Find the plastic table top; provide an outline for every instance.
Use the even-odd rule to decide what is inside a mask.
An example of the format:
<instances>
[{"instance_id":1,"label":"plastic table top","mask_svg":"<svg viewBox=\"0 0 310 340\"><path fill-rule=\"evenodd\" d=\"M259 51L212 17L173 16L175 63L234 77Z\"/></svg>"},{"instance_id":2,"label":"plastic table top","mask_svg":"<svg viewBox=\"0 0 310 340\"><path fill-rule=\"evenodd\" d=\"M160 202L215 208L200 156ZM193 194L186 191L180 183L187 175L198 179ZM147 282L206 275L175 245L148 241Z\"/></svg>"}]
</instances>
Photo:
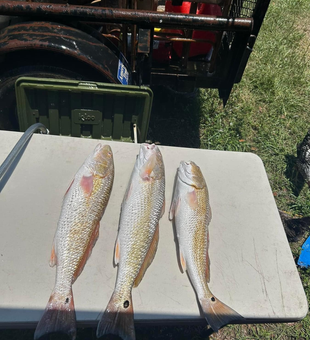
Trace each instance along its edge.
<instances>
[{"instance_id":1,"label":"plastic table top","mask_svg":"<svg viewBox=\"0 0 310 340\"><path fill-rule=\"evenodd\" d=\"M210 244L211 278L209 286L214 295L242 315L246 322L290 322L302 319L308 311L307 301L277 209L263 164L260 158L253 154L160 146L165 165L166 179L166 211L160 222L160 238L156 256L139 286L133 289L133 303L136 322L180 322L202 320L194 291L186 274L181 273L178 264L172 224L168 219L168 215L176 170L181 160L192 160L201 167L209 189L212 217L210 225ZM63 196L77 170L99 142L111 145L115 164L115 179L109 203L101 222L99 238L83 271L73 286L73 290L78 325L94 324L108 303L114 287L117 271L113 266L113 254L122 199L139 149L137 144L35 134L21 156L0 183L0 214L1 218L0 237L0 327L18 327L32 325L38 322L47 303L55 281L55 268L50 268L48 264L54 235L59 217ZM17 132L0 131L0 165L6 157L22 134Z\"/></svg>"}]
</instances>

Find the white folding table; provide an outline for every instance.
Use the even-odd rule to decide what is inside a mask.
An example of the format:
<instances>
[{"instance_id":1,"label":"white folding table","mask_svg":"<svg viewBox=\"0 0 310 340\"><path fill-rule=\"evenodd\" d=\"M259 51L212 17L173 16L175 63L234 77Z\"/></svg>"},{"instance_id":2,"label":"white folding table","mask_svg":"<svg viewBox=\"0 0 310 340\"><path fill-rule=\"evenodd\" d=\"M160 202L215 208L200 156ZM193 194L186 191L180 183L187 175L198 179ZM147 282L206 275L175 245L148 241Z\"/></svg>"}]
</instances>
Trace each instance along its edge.
<instances>
[{"instance_id":1,"label":"white folding table","mask_svg":"<svg viewBox=\"0 0 310 340\"><path fill-rule=\"evenodd\" d=\"M160 146L165 165L166 177L166 211L160 222L160 238L157 254L138 288L133 289L133 302L136 321L145 322L187 321L202 320L193 289L186 274L179 272L172 223L167 219L173 190L174 175L181 160L192 160L200 166L205 177L209 190L212 213L212 220L210 224L210 243L211 277L210 288L214 295L246 318L245 322L288 322L300 320L306 316L308 309L307 301L278 212L261 158L253 154ZM82 273L73 286L78 325L93 325L97 322L99 314L105 309L114 287L117 269L113 267L113 252L117 231L121 203L140 146L135 144L35 134L32 138L12 171L0 182L0 328L33 327L40 319L54 285L55 269L48 265L54 235L59 217L63 196L77 170L99 142L111 145L115 164L115 178L110 200L101 222L99 239ZM22 134L17 132L0 131L0 165L6 157Z\"/></svg>"}]
</instances>

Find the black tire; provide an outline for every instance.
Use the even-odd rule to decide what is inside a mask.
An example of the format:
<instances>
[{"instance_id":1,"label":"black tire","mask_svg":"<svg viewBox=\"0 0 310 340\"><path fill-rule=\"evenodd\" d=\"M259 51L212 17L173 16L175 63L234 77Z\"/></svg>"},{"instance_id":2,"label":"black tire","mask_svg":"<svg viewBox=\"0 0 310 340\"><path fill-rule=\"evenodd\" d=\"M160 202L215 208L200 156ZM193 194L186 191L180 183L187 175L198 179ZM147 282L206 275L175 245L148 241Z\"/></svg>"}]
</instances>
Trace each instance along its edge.
<instances>
[{"instance_id":1,"label":"black tire","mask_svg":"<svg viewBox=\"0 0 310 340\"><path fill-rule=\"evenodd\" d=\"M16 106L15 83L18 78L23 76L61 79L84 80L101 81L110 82L102 77L87 65L67 57L63 57L56 54L41 52L24 53L21 52L8 55L3 63L0 64L0 130L12 130L19 131L19 125L16 110Z\"/></svg>"}]
</instances>

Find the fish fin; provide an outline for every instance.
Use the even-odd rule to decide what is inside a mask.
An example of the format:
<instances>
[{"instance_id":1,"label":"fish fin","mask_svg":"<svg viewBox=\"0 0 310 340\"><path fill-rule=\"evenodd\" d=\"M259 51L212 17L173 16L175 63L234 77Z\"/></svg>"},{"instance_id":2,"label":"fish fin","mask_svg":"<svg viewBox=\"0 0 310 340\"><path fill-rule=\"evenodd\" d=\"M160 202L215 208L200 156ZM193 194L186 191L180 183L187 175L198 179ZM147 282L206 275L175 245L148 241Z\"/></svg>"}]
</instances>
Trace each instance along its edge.
<instances>
[{"instance_id":1,"label":"fish fin","mask_svg":"<svg viewBox=\"0 0 310 340\"><path fill-rule=\"evenodd\" d=\"M80 184L85 195L88 197L91 195L93 188L93 181L94 177L93 175L87 176L84 175L81 180L80 183Z\"/></svg>"},{"instance_id":2,"label":"fish fin","mask_svg":"<svg viewBox=\"0 0 310 340\"><path fill-rule=\"evenodd\" d=\"M96 243L98 239L99 235L100 222L97 222L97 224L92 234L90 239L86 250L83 257L80 262L80 263L75 272L73 278L73 284L77 278L82 272L84 268L86 263L90 256L92 252L92 250Z\"/></svg>"},{"instance_id":3,"label":"fish fin","mask_svg":"<svg viewBox=\"0 0 310 340\"><path fill-rule=\"evenodd\" d=\"M176 199L172 201L169 213L169 219L170 221L174 219L174 218L177 214L180 202L180 198L179 198L177 199Z\"/></svg>"},{"instance_id":4,"label":"fish fin","mask_svg":"<svg viewBox=\"0 0 310 340\"><path fill-rule=\"evenodd\" d=\"M64 196L66 196L72 186L72 185L74 181L74 179L73 179L70 184L67 190L66 191Z\"/></svg>"},{"instance_id":5,"label":"fish fin","mask_svg":"<svg viewBox=\"0 0 310 340\"><path fill-rule=\"evenodd\" d=\"M76 337L76 321L74 305L72 291L66 296L61 295L55 292L52 293L43 315L36 328L34 335L34 340L38 339L44 335L51 333L59 332L63 333L68 334L71 340L74 340Z\"/></svg>"},{"instance_id":6,"label":"fish fin","mask_svg":"<svg viewBox=\"0 0 310 340\"><path fill-rule=\"evenodd\" d=\"M115 266L119 263L120 253L120 245L119 238L118 236L115 244L114 259L114 266Z\"/></svg>"},{"instance_id":7,"label":"fish fin","mask_svg":"<svg viewBox=\"0 0 310 340\"><path fill-rule=\"evenodd\" d=\"M179 249L179 253L180 261L183 274L186 270L186 262L181 249Z\"/></svg>"},{"instance_id":8,"label":"fish fin","mask_svg":"<svg viewBox=\"0 0 310 340\"><path fill-rule=\"evenodd\" d=\"M223 303L214 296L207 298L203 298L199 299L204 315L208 323L212 329L216 332L222 327L227 324L233 322L240 321L244 318L234 310Z\"/></svg>"},{"instance_id":9,"label":"fish fin","mask_svg":"<svg viewBox=\"0 0 310 340\"><path fill-rule=\"evenodd\" d=\"M165 198L164 200L161 212L160 218L164 215L165 211L165 205L166 203Z\"/></svg>"},{"instance_id":10,"label":"fish fin","mask_svg":"<svg viewBox=\"0 0 310 340\"><path fill-rule=\"evenodd\" d=\"M194 210L198 207L198 202L196 190L194 190L192 191L187 193L187 201L191 209Z\"/></svg>"},{"instance_id":11,"label":"fish fin","mask_svg":"<svg viewBox=\"0 0 310 340\"><path fill-rule=\"evenodd\" d=\"M207 206L207 225L209 225L211 221L212 217L212 213L211 208L209 203Z\"/></svg>"},{"instance_id":12,"label":"fish fin","mask_svg":"<svg viewBox=\"0 0 310 340\"><path fill-rule=\"evenodd\" d=\"M144 261L136 278L134 283L133 287L137 287L140 283L148 267L149 267L153 260L155 256L157 249L159 238L159 223L157 226L152 240L148 251L145 257Z\"/></svg>"},{"instance_id":13,"label":"fish fin","mask_svg":"<svg viewBox=\"0 0 310 340\"><path fill-rule=\"evenodd\" d=\"M127 201L129 198L131 194L133 186L133 185L132 181L129 187L128 185L128 187L125 194L124 199L124 201Z\"/></svg>"},{"instance_id":14,"label":"fish fin","mask_svg":"<svg viewBox=\"0 0 310 340\"><path fill-rule=\"evenodd\" d=\"M156 157L153 155L147 160L143 166L140 171L140 177L144 180L149 180L150 178L150 176L155 166L156 162Z\"/></svg>"},{"instance_id":15,"label":"fish fin","mask_svg":"<svg viewBox=\"0 0 310 340\"><path fill-rule=\"evenodd\" d=\"M209 282L210 282L210 261L208 249L209 249L209 229L207 232L207 246L206 263L206 281Z\"/></svg>"},{"instance_id":16,"label":"fish fin","mask_svg":"<svg viewBox=\"0 0 310 340\"><path fill-rule=\"evenodd\" d=\"M110 334L117 335L124 340L135 340L134 318L132 301L131 292L129 297L125 298L121 303L116 303L120 300L118 296L117 298L114 292L104 313L103 314L98 324L96 334L98 339L104 335ZM124 307L125 303L127 303L127 308Z\"/></svg>"},{"instance_id":17,"label":"fish fin","mask_svg":"<svg viewBox=\"0 0 310 340\"><path fill-rule=\"evenodd\" d=\"M54 240L51 253L50 259L49 263L50 267L54 267L56 265L57 261L57 257L55 251L55 238Z\"/></svg>"}]
</instances>

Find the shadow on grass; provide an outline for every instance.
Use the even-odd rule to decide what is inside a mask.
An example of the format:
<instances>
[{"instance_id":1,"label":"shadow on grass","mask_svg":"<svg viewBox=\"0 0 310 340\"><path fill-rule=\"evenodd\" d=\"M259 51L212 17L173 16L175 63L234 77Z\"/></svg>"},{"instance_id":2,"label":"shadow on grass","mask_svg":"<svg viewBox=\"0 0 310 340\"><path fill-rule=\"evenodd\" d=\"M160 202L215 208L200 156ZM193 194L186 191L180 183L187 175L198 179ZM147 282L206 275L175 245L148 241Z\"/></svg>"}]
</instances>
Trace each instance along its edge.
<instances>
[{"instance_id":1,"label":"shadow on grass","mask_svg":"<svg viewBox=\"0 0 310 340\"><path fill-rule=\"evenodd\" d=\"M305 183L305 181L299 172L297 166L297 157L296 157L292 155L287 155L285 156L286 166L285 175L287 179L291 182L293 193L296 197L298 197Z\"/></svg>"},{"instance_id":2,"label":"shadow on grass","mask_svg":"<svg viewBox=\"0 0 310 340\"><path fill-rule=\"evenodd\" d=\"M289 242L299 242L304 240L306 232L310 231L309 230L310 222L310 218L309 216L298 218L293 218L289 215L282 211L279 211L280 216Z\"/></svg>"},{"instance_id":3,"label":"shadow on grass","mask_svg":"<svg viewBox=\"0 0 310 340\"><path fill-rule=\"evenodd\" d=\"M184 94L177 94L164 86L153 87L154 99L147 139L155 143L159 143L163 145L196 148L200 148L200 137L199 130L201 110L201 104L199 98L198 91L188 95Z\"/></svg>"}]
</instances>

